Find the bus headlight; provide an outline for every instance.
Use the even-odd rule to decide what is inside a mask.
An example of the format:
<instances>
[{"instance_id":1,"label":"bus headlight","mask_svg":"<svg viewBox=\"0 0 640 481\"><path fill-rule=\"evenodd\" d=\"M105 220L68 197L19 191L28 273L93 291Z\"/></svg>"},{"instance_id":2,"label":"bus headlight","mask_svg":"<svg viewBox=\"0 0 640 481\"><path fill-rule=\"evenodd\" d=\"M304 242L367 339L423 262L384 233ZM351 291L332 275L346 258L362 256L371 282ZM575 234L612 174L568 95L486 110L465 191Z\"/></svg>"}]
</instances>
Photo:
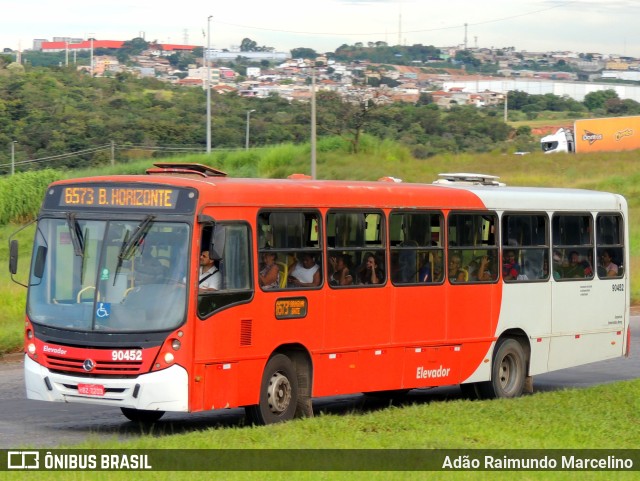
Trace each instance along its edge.
<instances>
[{"instance_id":1,"label":"bus headlight","mask_svg":"<svg viewBox=\"0 0 640 481\"><path fill-rule=\"evenodd\" d=\"M171 353L165 353L164 358L165 363L167 364L171 364L174 360L174 355Z\"/></svg>"},{"instance_id":2,"label":"bus headlight","mask_svg":"<svg viewBox=\"0 0 640 481\"><path fill-rule=\"evenodd\" d=\"M36 351L36 347L34 343L29 343L27 347L27 350L30 355L35 355Z\"/></svg>"},{"instance_id":3,"label":"bus headlight","mask_svg":"<svg viewBox=\"0 0 640 481\"><path fill-rule=\"evenodd\" d=\"M174 339L171 344L172 347L174 351L178 351L181 347L181 343L179 340L175 339Z\"/></svg>"}]
</instances>

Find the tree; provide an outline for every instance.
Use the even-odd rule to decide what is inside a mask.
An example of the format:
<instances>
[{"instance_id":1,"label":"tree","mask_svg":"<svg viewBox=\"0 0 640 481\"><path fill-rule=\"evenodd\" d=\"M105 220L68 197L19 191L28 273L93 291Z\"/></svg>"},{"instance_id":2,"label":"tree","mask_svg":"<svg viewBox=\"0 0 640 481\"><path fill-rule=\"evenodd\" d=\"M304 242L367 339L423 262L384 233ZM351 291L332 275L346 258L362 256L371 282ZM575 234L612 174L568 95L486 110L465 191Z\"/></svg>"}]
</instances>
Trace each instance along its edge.
<instances>
[{"instance_id":1,"label":"tree","mask_svg":"<svg viewBox=\"0 0 640 481\"><path fill-rule=\"evenodd\" d=\"M308 48L296 48L291 50L291 57L293 58L314 59L318 57L317 53L314 49Z\"/></svg>"},{"instance_id":2,"label":"tree","mask_svg":"<svg viewBox=\"0 0 640 481\"><path fill-rule=\"evenodd\" d=\"M348 99L342 99L338 93L326 91L320 91L316 97L317 105L317 122L318 128L334 135L339 135L351 144L351 149L353 153L358 153L360 140L362 134L365 127L369 123L371 114L375 107L375 98L370 98L362 93L354 94Z\"/></svg>"},{"instance_id":3,"label":"tree","mask_svg":"<svg viewBox=\"0 0 640 481\"><path fill-rule=\"evenodd\" d=\"M244 38L241 42L240 49L241 52L251 52L256 51L257 46L257 42L254 41L248 38Z\"/></svg>"},{"instance_id":4,"label":"tree","mask_svg":"<svg viewBox=\"0 0 640 481\"><path fill-rule=\"evenodd\" d=\"M140 37L136 37L131 40L124 42L121 48L117 51L116 56L120 63L125 63L129 60L130 56L140 55L143 52L149 48L150 43L145 40L146 39Z\"/></svg>"},{"instance_id":5,"label":"tree","mask_svg":"<svg viewBox=\"0 0 640 481\"><path fill-rule=\"evenodd\" d=\"M604 109L606 105L607 100L614 99L619 99L619 97L615 90L610 89L606 90L593 92L586 94L583 102L586 107L591 111L598 109Z\"/></svg>"}]
</instances>

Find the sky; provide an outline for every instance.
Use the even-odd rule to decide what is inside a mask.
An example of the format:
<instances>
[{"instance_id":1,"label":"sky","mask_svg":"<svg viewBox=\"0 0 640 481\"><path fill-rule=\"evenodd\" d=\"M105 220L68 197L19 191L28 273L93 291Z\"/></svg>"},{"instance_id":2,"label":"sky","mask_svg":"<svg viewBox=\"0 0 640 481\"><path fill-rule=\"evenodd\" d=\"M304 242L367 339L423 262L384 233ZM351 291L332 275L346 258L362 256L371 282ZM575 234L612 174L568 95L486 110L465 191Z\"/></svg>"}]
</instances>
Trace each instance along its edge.
<instances>
[{"instance_id":1,"label":"sky","mask_svg":"<svg viewBox=\"0 0 640 481\"><path fill-rule=\"evenodd\" d=\"M640 58L640 0L586 0L566 1L544 0L319 0L248 0L236 1L188 0L184 2L160 0L67 0L60 2L49 0L0 0L0 49L31 49L34 39L51 39L55 37L94 38L101 40L128 40L141 36L148 41L195 45L209 45L213 48L228 49L239 46L243 38L248 38L260 45L287 52L301 46L321 52L335 51L340 45L383 41L391 45L421 44L442 47L465 45L469 47L494 48L514 47L518 51L573 51L579 53L615 54Z\"/></svg>"}]
</instances>

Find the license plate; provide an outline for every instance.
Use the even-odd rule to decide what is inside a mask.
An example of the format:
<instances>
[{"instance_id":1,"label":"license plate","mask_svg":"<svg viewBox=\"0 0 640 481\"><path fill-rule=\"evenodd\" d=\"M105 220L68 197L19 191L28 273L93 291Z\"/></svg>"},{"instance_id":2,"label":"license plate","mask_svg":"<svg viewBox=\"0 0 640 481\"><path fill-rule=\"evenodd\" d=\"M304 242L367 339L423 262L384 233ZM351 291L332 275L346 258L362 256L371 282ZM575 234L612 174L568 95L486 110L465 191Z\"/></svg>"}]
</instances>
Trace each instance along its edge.
<instances>
[{"instance_id":1,"label":"license plate","mask_svg":"<svg viewBox=\"0 0 640 481\"><path fill-rule=\"evenodd\" d=\"M91 384L78 384L78 393L83 395L96 396L104 396L105 392L105 389L103 385Z\"/></svg>"}]
</instances>

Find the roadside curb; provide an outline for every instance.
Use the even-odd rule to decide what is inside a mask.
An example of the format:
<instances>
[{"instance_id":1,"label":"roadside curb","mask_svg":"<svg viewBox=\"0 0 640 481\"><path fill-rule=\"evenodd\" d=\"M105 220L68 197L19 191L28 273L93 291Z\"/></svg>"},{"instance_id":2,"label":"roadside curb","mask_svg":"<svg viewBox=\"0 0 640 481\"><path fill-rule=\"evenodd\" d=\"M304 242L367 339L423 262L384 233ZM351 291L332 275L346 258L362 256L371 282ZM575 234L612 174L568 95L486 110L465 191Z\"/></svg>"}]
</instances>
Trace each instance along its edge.
<instances>
[{"instance_id":1,"label":"roadside curb","mask_svg":"<svg viewBox=\"0 0 640 481\"><path fill-rule=\"evenodd\" d=\"M0 354L0 363L16 363L21 362L23 361L24 353L22 352L16 352L14 353Z\"/></svg>"}]
</instances>

